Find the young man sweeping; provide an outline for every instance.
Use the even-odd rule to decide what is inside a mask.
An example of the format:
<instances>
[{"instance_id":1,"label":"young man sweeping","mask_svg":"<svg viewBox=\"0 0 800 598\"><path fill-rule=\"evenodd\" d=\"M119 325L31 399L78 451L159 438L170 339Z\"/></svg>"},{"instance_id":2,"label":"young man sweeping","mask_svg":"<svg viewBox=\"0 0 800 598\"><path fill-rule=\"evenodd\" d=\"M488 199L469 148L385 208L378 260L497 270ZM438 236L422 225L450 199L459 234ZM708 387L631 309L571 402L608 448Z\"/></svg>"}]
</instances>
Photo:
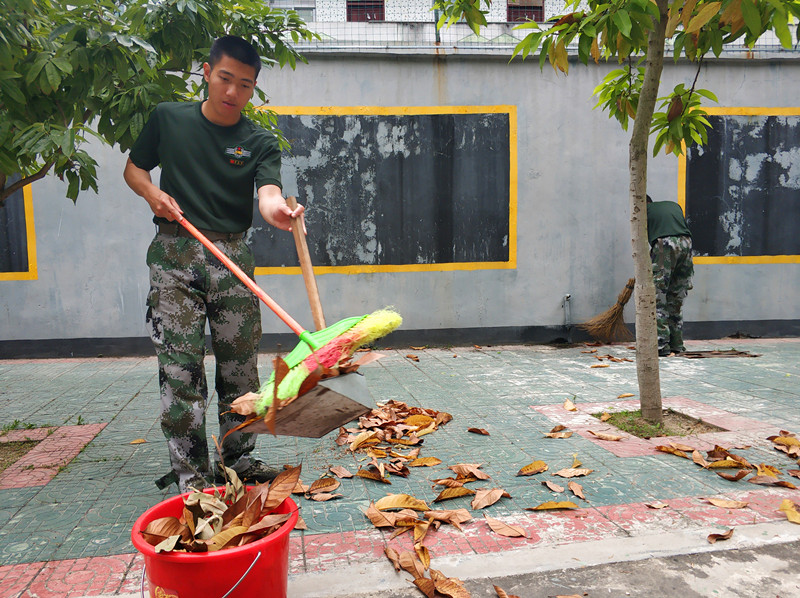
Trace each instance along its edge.
<instances>
[{"instance_id":1,"label":"young man sweeping","mask_svg":"<svg viewBox=\"0 0 800 598\"><path fill-rule=\"evenodd\" d=\"M677 203L669 201L653 202L648 194L647 203L648 235L651 248L651 257L656 294L658 349L659 356L665 356L684 351L682 328L682 304L692 286L691 280L694 272L692 257L692 237L681 208Z\"/></svg>"},{"instance_id":2,"label":"young man sweeping","mask_svg":"<svg viewBox=\"0 0 800 598\"><path fill-rule=\"evenodd\" d=\"M211 469L205 419L208 391L204 366L206 321L210 328L213 352L216 360L216 384L220 438L245 419L228 411L234 398L258 390L257 350L262 331L259 300L226 268L175 221L182 216L192 223L252 278L255 259L243 238L252 223L254 188L257 192L259 213L270 224L288 232L304 206L291 210L282 197L280 174L281 156L276 137L241 114L253 94L262 62L256 50L243 39L227 35L215 41L202 71L209 91L205 102L159 103L130 151L123 177L132 190L146 200L153 213L157 232L146 254L151 277L146 322L158 358L161 405L161 425L168 444L172 472L157 482L162 487L175 480L181 492L191 487L203 487L220 478L219 466ZM235 470L244 482L259 483L274 478L277 472L252 456L256 435L237 432L228 435L222 446L224 464ZM161 166L160 187L153 184L149 171Z\"/></svg>"}]
</instances>

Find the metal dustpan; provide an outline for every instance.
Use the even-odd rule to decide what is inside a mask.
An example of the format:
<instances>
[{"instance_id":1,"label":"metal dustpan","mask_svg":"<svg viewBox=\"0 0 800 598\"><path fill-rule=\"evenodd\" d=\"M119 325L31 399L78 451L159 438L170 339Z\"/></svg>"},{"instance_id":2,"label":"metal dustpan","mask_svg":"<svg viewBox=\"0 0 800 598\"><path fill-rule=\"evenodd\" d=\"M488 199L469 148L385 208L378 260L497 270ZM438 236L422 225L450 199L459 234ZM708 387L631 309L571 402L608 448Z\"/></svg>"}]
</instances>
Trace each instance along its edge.
<instances>
[{"instance_id":1,"label":"metal dustpan","mask_svg":"<svg viewBox=\"0 0 800 598\"><path fill-rule=\"evenodd\" d=\"M370 411L374 401L368 389L364 375L358 372L353 372L347 374L322 380L313 388L277 411L275 418L275 435L319 438ZM251 433L270 433L263 419L259 420L245 427L240 431Z\"/></svg>"}]
</instances>

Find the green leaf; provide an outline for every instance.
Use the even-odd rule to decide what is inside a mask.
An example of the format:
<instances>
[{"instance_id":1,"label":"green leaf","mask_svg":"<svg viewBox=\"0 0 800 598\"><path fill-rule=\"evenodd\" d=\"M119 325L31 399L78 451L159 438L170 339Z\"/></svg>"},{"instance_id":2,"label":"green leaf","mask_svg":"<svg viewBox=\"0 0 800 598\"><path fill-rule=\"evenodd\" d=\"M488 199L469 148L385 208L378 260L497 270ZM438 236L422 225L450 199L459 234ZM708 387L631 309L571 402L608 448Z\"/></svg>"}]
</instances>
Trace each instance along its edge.
<instances>
[{"instance_id":1,"label":"green leaf","mask_svg":"<svg viewBox=\"0 0 800 598\"><path fill-rule=\"evenodd\" d=\"M49 55L45 53L39 53L34 59L30 69L28 71L25 76L26 83L31 84L35 81L49 59Z\"/></svg>"},{"instance_id":2,"label":"green leaf","mask_svg":"<svg viewBox=\"0 0 800 598\"><path fill-rule=\"evenodd\" d=\"M746 27L751 34L757 36L761 33L761 17L758 7L754 5L752 0L741 0L741 6L742 14Z\"/></svg>"},{"instance_id":3,"label":"green leaf","mask_svg":"<svg viewBox=\"0 0 800 598\"><path fill-rule=\"evenodd\" d=\"M708 90L702 89L697 89L696 88L695 93L700 95L717 103L718 103L718 100L716 95L712 92Z\"/></svg>"},{"instance_id":4,"label":"green leaf","mask_svg":"<svg viewBox=\"0 0 800 598\"><path fill-rule=\"evenodd\" d=\"M52 90L54 91L58 89L60 85L61 81L61 76L56 68L52 62L46 62L44 69L47 80Z\"/></svg>"},{"instance_id":5,"label":"green leaf","mask_svg":"<svg viewBox=\"0 0 800 598\"><path fill-rule=\"evenodd\" d=\"M632 25L630 17L626 10L617 10L613 15L613 20L619 29L623 36L627 38L630 34Z\"/></svg>"},{"instance_id":6,"label":"green leaf","mask_svg":"<svg viewBox=\"0 0 800 598\"><path fill-rule=\"evenodd\" d=\"M776 35L784 48L788 49L792 49L792 41L791 34L788 27L788 21L786 15L776 11L773 16L773 24Z\"/></svg>"},{"instance_id":7,"label":"green leaf","mask_svg":"<svg viewBox=\"0 0 800 598\"><path fill-rule=\"evenodd\" d=\"M0 92L8 97L20 105L24 105L28 102L26 98L19 89L17 85L7 80L0 80Z\"/></svg>"}]
</instances>

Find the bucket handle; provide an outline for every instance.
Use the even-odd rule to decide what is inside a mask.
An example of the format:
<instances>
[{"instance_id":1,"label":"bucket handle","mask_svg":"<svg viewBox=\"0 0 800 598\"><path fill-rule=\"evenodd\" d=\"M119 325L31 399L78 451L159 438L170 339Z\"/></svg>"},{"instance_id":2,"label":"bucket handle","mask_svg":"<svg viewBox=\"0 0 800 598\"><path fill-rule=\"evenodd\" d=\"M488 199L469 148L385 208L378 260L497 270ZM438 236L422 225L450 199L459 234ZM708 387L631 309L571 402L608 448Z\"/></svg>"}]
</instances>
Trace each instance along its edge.
<instances>
[{"instance_id":1,"label":"bucket handle","mask_svg":"<svg viewBox=\"0 0 800 598\"><path fill-rule=\"evenodd\" d=\"M227 598L245 578L249 573L260 558L262 554L261 551L257 552L253 561L246 571L241 577L221 598ZM141 598L145 598L144 589L146 573L146 562L143 567L140 590Z\"/></svg>"}]
</instances>

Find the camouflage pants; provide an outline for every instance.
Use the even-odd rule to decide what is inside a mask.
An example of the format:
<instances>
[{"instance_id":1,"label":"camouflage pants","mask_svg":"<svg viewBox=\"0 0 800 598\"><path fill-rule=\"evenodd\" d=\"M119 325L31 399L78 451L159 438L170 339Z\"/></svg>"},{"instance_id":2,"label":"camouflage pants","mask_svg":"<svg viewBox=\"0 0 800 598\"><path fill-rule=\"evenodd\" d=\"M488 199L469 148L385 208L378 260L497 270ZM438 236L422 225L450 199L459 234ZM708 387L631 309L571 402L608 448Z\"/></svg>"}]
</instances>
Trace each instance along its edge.
<instances>
[{"instance_id":1,"label":"camouflage pants","mask_svg":"<svg viewBox=\"0 0 800 598\"><path fill-rule=\"evenodd\" d=\"M260 308L256 297L216 258L194 239L157 234L147 252L151 288L147 300L146 324L158 357L161 404L161 426L168 443L171 464L180 488L198 474L212 482L205 418L208 400L208 389L204 365L206 320L211 333L212 348L216 361L216 384L220 441L228 431L244 420L243 416L227 413L232 400L247 392L258 390L257 349L261 334ZM224 464L240 472L250 466L256 435L234 432L222 442ZM254 260L250 249L242 239L214 243L251 277L254 270Z\"/></svg>"},{"instance_id":2,"label":"camouflage pants","mask_svg":"<svg viewBox=\"0 0 800 598\"><path fill-rule=\"evenodd\" d=\"M659 351L684 351L682 332L682 304L692 286L691 280L694 272L692 257L692 247L691 236L671 236L657 239L651 247L651 258L653 265L653 274L656 292L657 327Z\"/></svg>"}]
</instances>

